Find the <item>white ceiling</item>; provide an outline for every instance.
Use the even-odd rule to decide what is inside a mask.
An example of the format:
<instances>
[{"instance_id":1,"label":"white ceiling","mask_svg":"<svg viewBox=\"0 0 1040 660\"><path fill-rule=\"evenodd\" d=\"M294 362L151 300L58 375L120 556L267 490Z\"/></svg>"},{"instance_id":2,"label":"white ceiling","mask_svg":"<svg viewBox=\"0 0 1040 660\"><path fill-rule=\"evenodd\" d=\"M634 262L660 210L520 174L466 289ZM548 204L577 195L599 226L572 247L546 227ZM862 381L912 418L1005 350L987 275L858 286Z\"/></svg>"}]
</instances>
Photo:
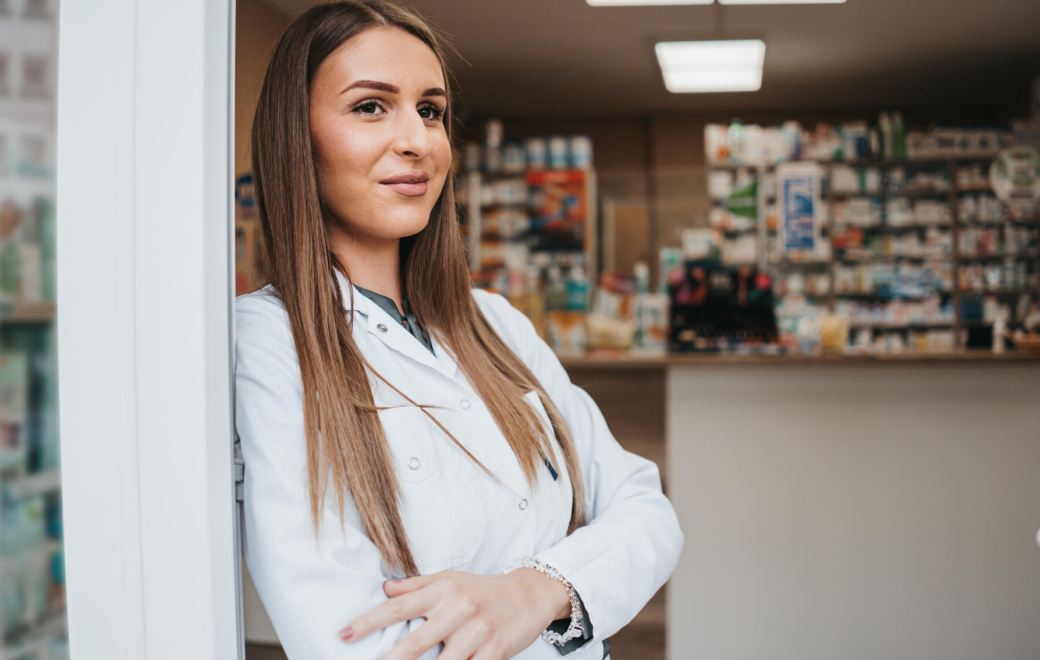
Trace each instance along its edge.
<instances>
[{"instance_id":1,"label":"white ceiling","mask_svg":"<svg viewBox=\"0 0 1040 660\"><path fill-rule=\"evenodd\" d=\"M409 4L452 37L454 47L464 60L451 54L461 98L471 114L522 115L608 115L684 112L717 112L816 109L868 109L888 107L1015 108L1026 103L1030 81L1040 74L1040 0L853 0L837 5L590 7L582 0L412 0ZM670 94L665 90L652 48L655 41L688 39L761 37L768 45L761 91L721 94ZM310 0L264 0L293 18L315 3Z\"/></svg>"}]
</instances>

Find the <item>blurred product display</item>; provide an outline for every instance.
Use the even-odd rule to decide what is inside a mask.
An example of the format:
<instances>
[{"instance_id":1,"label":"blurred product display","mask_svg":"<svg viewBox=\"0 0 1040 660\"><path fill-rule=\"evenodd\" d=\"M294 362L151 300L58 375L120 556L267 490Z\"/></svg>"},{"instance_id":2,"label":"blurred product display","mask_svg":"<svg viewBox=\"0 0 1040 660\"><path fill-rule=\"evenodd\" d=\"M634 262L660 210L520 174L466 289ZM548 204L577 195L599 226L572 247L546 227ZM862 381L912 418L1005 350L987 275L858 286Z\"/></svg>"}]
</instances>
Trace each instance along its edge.
<instances>
[{"instance_id":1,"label":"blurred product display","mask_svg":"<svg viewBox=\"0 0 1040 660\"><path fill-rule=\"evenodd\" d=\"M604 339L606 347L617 348L603 316L597 316L597 329L586 327L592 300L590 284L597 271L597 192L591 139L584 135L533 136L524 140L506 139L503 121L492 118L484 124L482 142L465 144L463 170L456 173L456 188L459 192L460 218L468 245L471 274L475 286L501 293L529 317L540 335L562 356L580 356Z\"/></svg>"},{"instance_id":2,"label":"blurred product display","mask_svg":"<svg viewBox=\"0 0 1040 660\"><path fill-rule=\"evenodd\" d=\"M56 67L56 16L50 3L26 2L19 10L0 12L0 30L5 36L2 55L4 93L0 95L0 660L65 660L68 656L60 486L56 335L55 95ZM17 77L6 67L17 63Z\"/></svg>"},{"instance_id":3,"label":"blurred product display","mask_svg":"<svg viewBox=\"0 0 1040 660\"><path fill-rule=\"evenodd\" d=\"M883 112L872 126L866 122L820 123L810 132L794 121L771 127L710 124L704 129L710 203L709 221L723 264L764 263L775 278L780 343L788 353L821 354L820 317L838 315L847 329L846 353L945 352L993 345L976 331L999 323L1021 331L1040 294L1040 226L1036 195L1019 195L1012 205L999 199L997 172L1008 172L1008 152L1015 148L1015 177L1037 181L1036 133L1026 121L1007 127L937 127L927 131L907 131L900 112ZM792 182L782 174L792 163L819 166L818 204L807 223L821 238L806 249L792 249L788 230L798 209L812 207L812 198L783 200Z\"/></svg>"},{"instance_id":4,"label":"blurred product display","mask_svg":"<svg viewBox=\"0 0 1040 660\"><path fill-rule=\"evenodd\" d=\"M1040 160L1031 157L1040 138L1028 121L1001 127L941 127L910 131L901 112L882 112L874 122L821 123L809 131L793 120L776 126L706 124L704 131L708 200L707 227L687 227L681 231L681 245L659 247L658 290L651 294L647 263L639 262L632 273L597 272L597 193L591 141L585 136L540 136L508 141L503 121L492 119L483 124L482 141L464 145L464 165L456 181L474 285L499 291L521 309L561 357L647 353L720 352L803 355L923 352L948 353L968 348L994 348L993 327L999 322L1007 350L1029 350L1027 321L1040 300L1040 215L1033 189ZM1026 169L1035 177L1022 184Z\"/></svg>"},{"instance_id":5,"label":"blurred product display","mask_svg":"<svg viewBox=\"0 0 1040 660\"><path fill-rule=\"evenodd\" d=\"M247 172L237 177L235 184L235 284L236 296L248 293L258 288L259 277L256 271L260 252L260 228L252 173Z\"/></svg>"}]
</instances>

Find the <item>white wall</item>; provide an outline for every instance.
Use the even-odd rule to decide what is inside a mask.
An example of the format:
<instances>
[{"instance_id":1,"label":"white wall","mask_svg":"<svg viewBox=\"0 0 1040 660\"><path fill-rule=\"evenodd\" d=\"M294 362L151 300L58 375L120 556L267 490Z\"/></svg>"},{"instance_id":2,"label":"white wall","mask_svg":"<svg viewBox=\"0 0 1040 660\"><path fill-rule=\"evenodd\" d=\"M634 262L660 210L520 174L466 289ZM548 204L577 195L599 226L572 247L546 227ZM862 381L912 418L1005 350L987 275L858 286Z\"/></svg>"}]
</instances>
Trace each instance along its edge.
<instances>
[{"instance_id":1,"label":"white wall","mask_svg":"<svg viewBox=\"0 0 1040 660\"><path fill-rule=\"evenodd\" d=\"M227 660L243 656L239 621L232 455L231 384L231 74L233 0L96 0L60 3L59 52L57 246L59 390L70 656L78 660Z\"/></svg>"},{"instance_id":2,"label":"white wall","mask_svg":"<svg viewBox=\"0 0 1040 660\"><path fill-rule=\"evenodd\" d=\"M976 364L921 365L861 364L692 366L671 368L668 381L667 444L670 493L687 540L682 560L668 587L668 657L674 660L875 660L891 658L1034 660L1040 656L1040 552L1036 537L1040 521L1040 364Z\"/></svg>"}]
</instances>

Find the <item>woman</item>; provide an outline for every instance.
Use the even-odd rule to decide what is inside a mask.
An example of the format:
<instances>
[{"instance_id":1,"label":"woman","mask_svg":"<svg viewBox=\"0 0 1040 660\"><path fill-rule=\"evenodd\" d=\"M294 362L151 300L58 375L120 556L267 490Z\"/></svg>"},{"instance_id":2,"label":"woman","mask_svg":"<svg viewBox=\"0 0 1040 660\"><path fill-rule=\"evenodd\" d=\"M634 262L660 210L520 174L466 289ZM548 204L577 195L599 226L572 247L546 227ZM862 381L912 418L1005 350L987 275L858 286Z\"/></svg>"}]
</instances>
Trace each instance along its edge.
<instances>
[{"instance_id":1,"label":"woman","mask_svg":"<svg viewBox=\"0 0 1040 660\"><path fill-rule=\"evenodd\" d=\"M630 621L664 582L676 565L684 540L653 463L621 450L592 399L575 385L526 317L499 295L471 288L450 182L452 106L443 53L430 29L413 13L373 0L315 6L291 25L274 49L256 112L251 136L267 286L236 301L236 425L245 461L245 561L288 656L294 660L443 658L448 660L549 659L574 651L574 658L605 658L610 645L604 640Z\"/></svg>"}]
</instances>

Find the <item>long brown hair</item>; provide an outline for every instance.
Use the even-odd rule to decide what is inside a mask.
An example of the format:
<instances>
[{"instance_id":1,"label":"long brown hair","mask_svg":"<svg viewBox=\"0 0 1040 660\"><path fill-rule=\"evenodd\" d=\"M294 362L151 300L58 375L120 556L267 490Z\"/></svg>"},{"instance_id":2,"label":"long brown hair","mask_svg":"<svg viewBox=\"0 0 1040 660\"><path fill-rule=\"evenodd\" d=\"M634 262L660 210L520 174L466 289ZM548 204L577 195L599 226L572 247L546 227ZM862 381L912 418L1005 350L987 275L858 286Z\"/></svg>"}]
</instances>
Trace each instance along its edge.
<instances>
[{"instance_id":1,"label":"long brown hair","mask_svg":"<svg viewBox=\"0 0 1040 660\"><path fill-rule=\"evenodd\" d=\"M389 568L410 576L418 574L399 511L401 493L389 448L374 402L369 374L380 379L429 416L485 473L497 480L433 415L375 372L354 342L351 331L353 315L348 316L335 275L337 269L349 280L348 268L330 250L309 125L309 86L320 62L347 40L371 27L397 27L419 38L438 56L448 86L444 121L450 143L454 119L449 71L437 37L430 27L414 12L380 0L353 0L314 6L292 23L278 41L268 67L257 106L251 136L252 160L261 230L260 277L273 286L288 313L301 370L311 509L316 535L330 476L342 523L345 492L350 491L366 531ZM418 321L438 333L502 430L533 489L537 484L542 451L552 454L537 412L523 398L524 393L535 389L550 418L572 481L573 506L568 534L587 520L583 481L575 447L565 421L532 372L494 331L472 297L464 244L457 219L453 184L449 174L427 225L419 234L401 239L401 283Z\"/></svg>"}]
</instances>

